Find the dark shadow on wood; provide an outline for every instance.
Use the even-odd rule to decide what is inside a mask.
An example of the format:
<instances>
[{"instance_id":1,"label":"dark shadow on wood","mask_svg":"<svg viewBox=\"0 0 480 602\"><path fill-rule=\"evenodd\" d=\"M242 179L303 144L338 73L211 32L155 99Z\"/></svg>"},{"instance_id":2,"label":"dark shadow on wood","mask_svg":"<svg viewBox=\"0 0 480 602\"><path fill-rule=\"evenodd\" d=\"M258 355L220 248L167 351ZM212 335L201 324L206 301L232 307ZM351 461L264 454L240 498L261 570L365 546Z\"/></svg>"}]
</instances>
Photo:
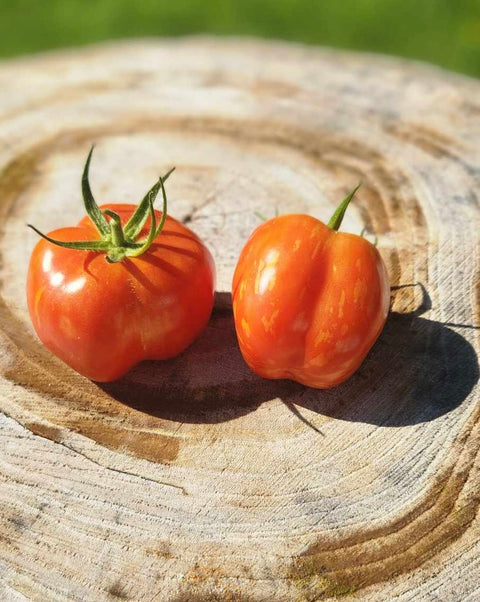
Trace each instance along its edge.
<instances>
[{"instance_id":1,"label":"dark shadow on wood","mask_svg":"<svg viewBox=\"0 0 480 602\"><path fill-rule=\"evenodd\" d=\"M415 311L407 314L391 312L381 335L359 370L346 382L330 390L315 390L287 380L269 380L258 377L245 364L238 348L231 309L230 293L217 293L214 309L210 323L199 339L176 359L160 362L143 362L120 381L98 385L114 398L135 409L164 419L189 423L219 423L247 414L265 402L279 397L289 407L304 408L338 419L393 427L430 421L458 407L469 394L479 378L478 360L474 349L462 335L440 323L419 316L431 306L429 297L423 288L423 302Z\"/></svg>"},{"instance_id":2,"label":"dark shadow on wood","mask_svg":"<svg viewBox=\"0 0 480 602\"><path fill-rule=\"evenodd\" d=\"M184 352L172 360L143 362L121 379L111 383L97 383L101 388L114 398L135 409L163 419L191 423L213 423L224 422L246 414L254 410L262 403L278 397L287 399L303 391L304 387L295 382L263 379L252 372L244 362L238 346L232 314L230 293L217 293L213 312L209 324L200 337Z\"/></svg>"},{"instance_id":3,"label":"dark shadow on wood","mask_svg":"<svg viewBox=\"0 0 480 602\"><path fill-rule=\"evenodd\" d=\"M462 335L443 324L419 316L431 308L431 301L423 285L417 284L422 290L422 302L415 310L407 314L391 312L381 335L358 371L347 381L331 390L321 391L306 389L296 404L314 411L338 419L393 427L419 423L433 420L453 410L463 402L472 390L479 378L479 370L477 354L472 346ZM458 325L460 329L471 325Z\"/></svg>"}]
</instances>

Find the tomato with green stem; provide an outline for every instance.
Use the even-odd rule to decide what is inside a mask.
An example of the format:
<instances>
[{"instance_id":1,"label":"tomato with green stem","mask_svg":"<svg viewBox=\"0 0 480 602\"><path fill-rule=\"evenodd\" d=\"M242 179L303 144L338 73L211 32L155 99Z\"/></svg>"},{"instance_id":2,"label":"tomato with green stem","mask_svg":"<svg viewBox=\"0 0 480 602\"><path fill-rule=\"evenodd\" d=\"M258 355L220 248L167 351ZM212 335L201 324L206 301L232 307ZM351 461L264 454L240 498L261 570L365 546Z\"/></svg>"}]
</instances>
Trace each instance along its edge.
<instances>
[{"instance_id":1,"label":"tomato with green stem","mask_svg":"<svg viewBox=\"0 0 480 602\"><path fill-rule=\"evenodd\" d=\"M87 159L82 178L82 192L87 215L75 226L58 229L46 235L31 226L42 238L32 252L27 275L27 299L30 316L38 336L47 348L79 373L93 380L102 382L116 380L143 359L155 360L171 358L185 349L200 333L207 324L213 304L215 277L214 262L208 249L191 230L167 214L167 199L164 184L173 169L155 183L138 206L127 204L109 204L99 207L93 197L89 182L89 168L93 147ZM153 204L160 190L163 198L163 212L155 210Z\"/></svg>"},{"instance_id":2,"label":"tomato with green stem","mask_svg":"<svg viewBox=\"0 0 480 602\"><path fill-rule=\"evenodd\" d=\"M259 226L251 235L241 253L233 276L232 295L235 326L241 352L250 368L263 377L275 379L291 379L313 388L330 388L344 381L357 370L382 330L389 310L390 296L389 279L385 265L376 247L361 236L338 232L348 205L357 190L358 186L342 202L327 225L308 215L282 215L269 220Z\"/></svg>"}]
</instances>

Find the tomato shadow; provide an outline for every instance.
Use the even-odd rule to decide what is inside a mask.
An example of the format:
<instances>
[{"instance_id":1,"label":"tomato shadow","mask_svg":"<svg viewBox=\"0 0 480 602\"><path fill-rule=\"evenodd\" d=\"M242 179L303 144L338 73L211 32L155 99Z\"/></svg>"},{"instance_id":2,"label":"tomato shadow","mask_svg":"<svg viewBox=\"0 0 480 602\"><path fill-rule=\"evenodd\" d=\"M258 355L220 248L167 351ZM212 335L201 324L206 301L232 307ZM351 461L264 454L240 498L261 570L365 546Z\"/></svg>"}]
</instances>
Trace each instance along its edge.
<instances>
[{"instance_id":1,"label":"tomato shadow","mask_svg":"<svg viewBox=\"0 0 480 602\"><path fill-rule=\"evenodd\" d=\"M210 321L200 337L180 355L170 360L142 362L121 379L111 383L96 383L110 396L134 409L162 419L188 423L214 423L225 422L254 411L264 402L278 397L287 399L303 391L304 387L292 381L276 381L264 379L253 373L244 362L238 346L233 319L230 293L216 293L214 307Z\"/></svg>"},{"instance_id":2,"label":"tomato shadow","mask_svg":"<svg viewBox=\"0 0 480 602\"><path fill-rule=\"evenodd\" d=\"M478 326L436 322L420 316L431 308L431 300L422 284L406 285L420 287L423 297L420 306L410 313L391 312L381 335L358 371L347 381L331 390L321 391L306 389L296 400L296 405L337 419L393 427L416 424L433 420L455 409L466 399L479 379L479 370L477 354L472 346L457 330L477 330Z\"/></svg>"},{"instance_id":3,"label":"tomato shadow","mask_svg":"<svg viewBox=\"0 0 480 602\"><path fill-rule=\"evenodd\" d=\"M262 379L252 372L245 363L238 348L231 307L231 294L217 292L211 320L201 336L182 354L171 360L142 363L117 382L98 385L112 397L136 410L164 419L188 423L216 423L225 422L254 411L264 402L279 398L301 420L319 432L302 413L302 408L337 419L394 427L430 421L455 409L466 399L479 378L477 355L471 344L453 328L477 328L473 326L444 324L421 317L432 305L423 285L421 289L423 298L419 308L409 313L391 312L381 335L359 370L345 383L329 390L312 389L291 381Z\"/></svg>"}]
</instances>

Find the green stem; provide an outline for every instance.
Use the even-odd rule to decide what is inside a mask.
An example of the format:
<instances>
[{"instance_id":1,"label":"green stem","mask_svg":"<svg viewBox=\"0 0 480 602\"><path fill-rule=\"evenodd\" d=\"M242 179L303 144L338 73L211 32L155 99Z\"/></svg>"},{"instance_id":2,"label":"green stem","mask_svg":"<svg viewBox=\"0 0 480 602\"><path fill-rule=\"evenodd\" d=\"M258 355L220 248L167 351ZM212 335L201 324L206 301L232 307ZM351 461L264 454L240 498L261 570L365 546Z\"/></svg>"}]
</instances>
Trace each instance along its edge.
<instances>
[{"instance_id":1,"label":"green stem","mask_svg":"<svg viewBox=\"0 0 480 602\"><path fill-rule=\"evenodd\" d=\"M104 252L109 263L116 263L127 257L137 257L147 251L162 230L167 217L167 199L164 184L174 169L167 172L148 192L124 228L119 215L111 209L107 209L102 212L96 203L91 192L88 175L90 162L93 150L93 145L87 159L82 178L82 190L87 214L92 220L100 234L100 240L91 240L63 241L54 239L42 233L33 226L28 224L37 234L52 244L65 248L85 251ZM157 225L154 207L154 201L161 188L163 199L163 208L161 220ZM150 230L146 238L139 241L137 239L149 215L151 220Z\"/></svg>"},{"instance_id":2,"label":"green stem","mask_svg":"<svg viewBox=\"0 0 480 602\"><path fill-rule=\"evenodd\" d=\"M92 155L94 149L94 145L92 145L85 165L82 177L82 191L86 212L96 227L102 237L105 237L110 231L110 229L107 221L100 210L92 194L89 182L89 168Z\"/></svg>"},{"instance_id":3,"label":"green stem","mask_svg":"<svg viewBox=\"0 0 480 602\"><path fill-rule=\"evenodd\" d=\"M129 257L136 257L146 252L153 242L156 237L156 219L155 212L153 206L153 201L150 201L149 214L150 212L151 224L149 234L147 238L142 245L138 249L130 251L128 254Z\"/></svg>"},{"instance_id":4,"label":"green stem","mask_svg":"<svg viewBox=\"0 0 480 602\"><path fill-rule=\"evenodd\" d=\"M32 225L28 224L26 225L33 230L40 236L47 241L57 246L70 249L95 251L100 252L109 250L110 246L108 242L104 240L82 241L62 241L54 239L44 234Z\"/></svg>"},{"instance_id":5,"label":"green stem","mask_svg":"<svg viewBox=\"0 0 480 602\"><path fill-rule=\"evenodd\" d=\"M124 229L124 232L127 239L135 239L141 231L149 215L149 205L150 201L154 202L160 188L162 182L164 183L175 169L173 166L164 176L163 175L147 193L138 206L136 210L127 223Z\"/></svg>"},{"instance_id":6,"label":"green stem","mask_svg":"<svg viewBox=\"0 0 480 602\"><path fill-rule=\"evenodd\" d=\"M160 222L155 233L155 238L159 235L163 228L166 220L167 214L167 201L166 192L164 186L164 181L161 177L159 181L162 193L163 202L162 215Z\"/></svg>"},{"instance_id":7,"label":"green stem","mask_svg":"<svg viewBox=\"0 0 480 602\"><path fill-rule=\"evenodd\" d=\"M109 223L109 227L112 244L115 247L124 247L126 242L121 222L119 215L111 210L108 209L103 211L103 214L111 218Z\"/></svg>"},{"instance_id":8,"label":"green stem","mask_svg":"<svg viewBox=\"0 0 480 602\"><path fill-rule=\"evenodd\" d=\"M334 213L332 217L328 223L328 227L329 227L336 231L340 228L342 222L347 208L350 202L357 191L361 185L360 182L343 200L339 206Z\"/></svg>"}]
</instances>

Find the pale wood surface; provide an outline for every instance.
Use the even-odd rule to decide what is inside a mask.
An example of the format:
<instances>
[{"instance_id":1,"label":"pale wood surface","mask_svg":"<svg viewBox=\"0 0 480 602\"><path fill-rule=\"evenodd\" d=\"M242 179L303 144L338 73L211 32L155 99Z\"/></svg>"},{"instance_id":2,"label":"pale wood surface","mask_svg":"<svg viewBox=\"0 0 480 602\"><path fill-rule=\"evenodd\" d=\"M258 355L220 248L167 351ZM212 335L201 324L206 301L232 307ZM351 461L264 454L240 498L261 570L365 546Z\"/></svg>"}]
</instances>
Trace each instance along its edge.
<instances>
[{"instance_id":1,"label":"pale wood surface","mask_svg":"<svg viewBox=\"0 0 480 602\"><path fill-rule=\"evenodd\" d=\"M115 44L4 62L0 67L0 281L0 600L285 601L333 599L346 595L364 601L473 601L480 597L480 503L478 373L478 204L480 185L480 83L430 67L397 60L256 41L194 39ZM92 169L92 184L99 202L137 201L158 175L174 164L178 169L168 184L171 214L188 223L208 244L217 262L217 300L211 323L200 339L183 355L169 362L142 364L119 383L101 387L74 374L41 347L29 323L24 292L27 261L36 236L24 226L27 221L47 231L82 217L79 181L84 158L92 141L98 145ZM339 198L361 179L363 186L345 221L344 230L376 234L394 285L392 311L382 336L356 376L331 391L313 391L292 383L261 380L246 368L237 349L230 308L230 282L237 255L261 214L306 212L327 220Z\"/></svg>"}]
</instances>

